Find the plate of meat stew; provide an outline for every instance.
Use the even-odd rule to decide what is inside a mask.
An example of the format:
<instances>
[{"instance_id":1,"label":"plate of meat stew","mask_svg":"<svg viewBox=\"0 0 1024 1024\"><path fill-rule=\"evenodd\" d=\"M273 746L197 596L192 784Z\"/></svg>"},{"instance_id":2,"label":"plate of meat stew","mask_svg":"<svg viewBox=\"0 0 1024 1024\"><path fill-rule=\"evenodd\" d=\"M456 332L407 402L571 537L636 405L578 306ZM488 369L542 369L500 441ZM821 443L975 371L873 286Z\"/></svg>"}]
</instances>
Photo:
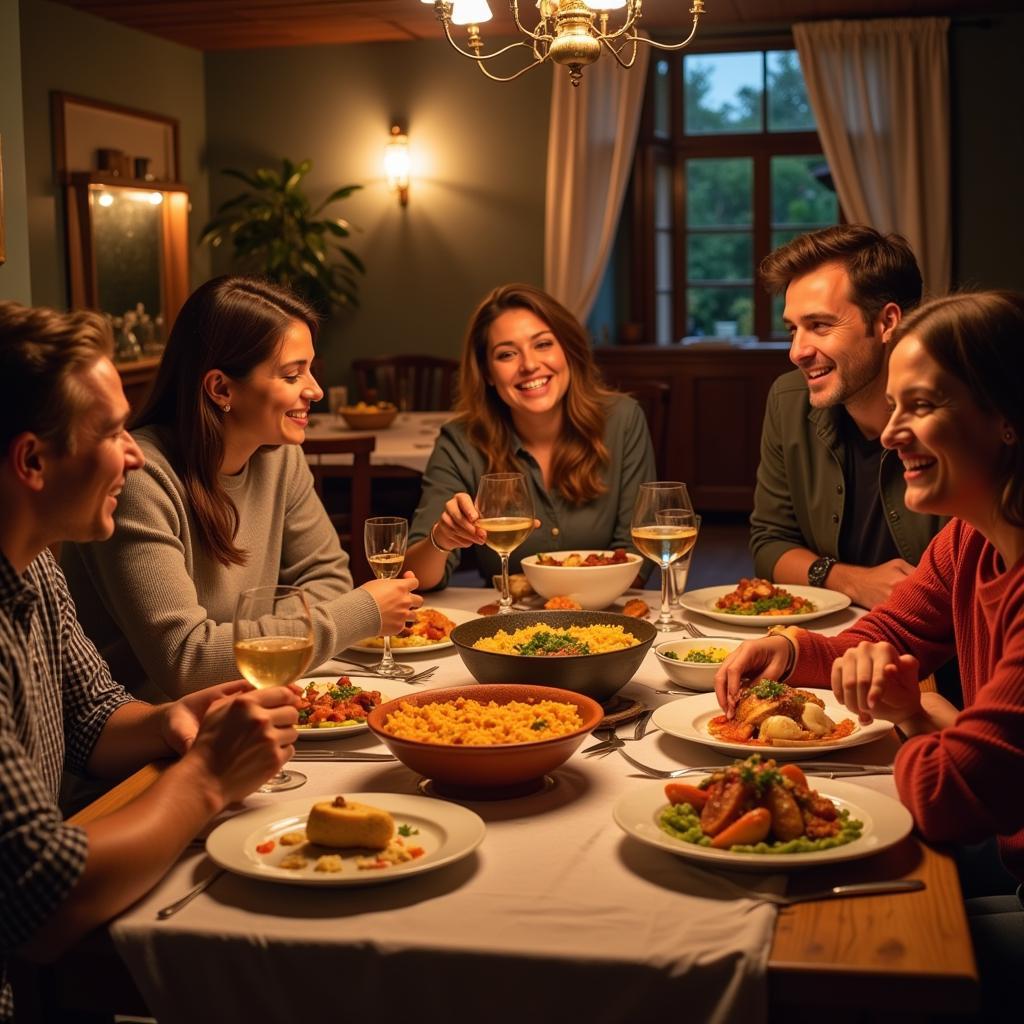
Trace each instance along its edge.
<instances>
[{"instance_id":1,"label":"plate of meat stew","mask_svg":"<svg viewBox=\"0 0 1024 1024\"><path fill-rule=\"evenodd\" d=\"M687 592L680 596L680 604L687 610L737 627L794 624L815 620L845 609L852 603L847 595L822 588L787 584L781 588L761 579L741 579L737 585L709 587Z\"/></svg>"},{"instance_id":2,"label":"plate of meat stew","mask_svg":"<svg viewBox=\"0 0 1024 1024\"><path fill-rule=\"evenodd\" d=\"M878 719L864 726L827 689L799 690L762 679L738 705L736 718L727 721L714 692L684 698L661 706L654 713L651 722L669 735L701 744L722 752L746 756L756 750L791 760L824 755L843 748L864 744L890 734L892 723ZM788 718L793 727L784 725ZM771 724L772 717L780 720Z\"/></svg>"}]
</instances>

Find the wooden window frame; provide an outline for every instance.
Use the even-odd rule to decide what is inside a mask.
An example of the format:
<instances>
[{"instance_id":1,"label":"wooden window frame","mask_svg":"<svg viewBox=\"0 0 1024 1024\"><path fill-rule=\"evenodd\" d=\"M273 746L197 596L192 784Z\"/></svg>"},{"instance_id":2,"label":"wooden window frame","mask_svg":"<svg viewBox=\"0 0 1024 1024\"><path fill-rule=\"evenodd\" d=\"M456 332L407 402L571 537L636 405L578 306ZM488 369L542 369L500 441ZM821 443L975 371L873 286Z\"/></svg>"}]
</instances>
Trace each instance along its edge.
<instances>
[{"instance_id":1,"label":"wooden window frame","mask_svg":"<svg viewBox=\"0 0 1024 1024\"><path fill-rule=\"evenodd\" d=\"M791 36L761 37L716 40L688 48L684 54L670 55L670 138L658 137L654 130L654 81L659 57L652 57L631 182L633 225L631 236L631 319L643 323L645 336L653 342L657 337L657 304L655 204L655 176L658 165L669 164L672 173L673 293L672 342L679 341L686 333L688 289L686 195L686 163L687 159L745 157L753 159L752 284L737 282L736 288L752 288L754 303L754 334L762 341L772 340L772 298L757 281L757 266L772 249L771 158L778 156L820 155L823 151L818 131L774 132L767 131L767 89L762 89L762 131L755 133L685 135L682 69L685 54L715 54L796 49Z\"/></svg>"}]
</instances>

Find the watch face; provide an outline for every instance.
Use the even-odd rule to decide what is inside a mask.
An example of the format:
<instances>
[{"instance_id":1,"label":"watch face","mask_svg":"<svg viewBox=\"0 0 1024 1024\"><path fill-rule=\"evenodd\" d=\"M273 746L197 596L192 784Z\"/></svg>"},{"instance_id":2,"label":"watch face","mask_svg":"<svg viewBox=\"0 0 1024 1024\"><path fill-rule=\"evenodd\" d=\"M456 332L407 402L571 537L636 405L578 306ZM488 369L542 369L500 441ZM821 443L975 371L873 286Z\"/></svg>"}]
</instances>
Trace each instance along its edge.
<instances>
[{"instance_id":1,"label":"watch face","mask_svg":"<svg viewBox=\"0 0 1024 1024\"><path fill-rule=\"evenodd\" d=\"M812 563L808 570L808 581L809 585L817 587L822 587L831 568L835 563L834 559L825 556Z\"/></svg>"}]
</instances>

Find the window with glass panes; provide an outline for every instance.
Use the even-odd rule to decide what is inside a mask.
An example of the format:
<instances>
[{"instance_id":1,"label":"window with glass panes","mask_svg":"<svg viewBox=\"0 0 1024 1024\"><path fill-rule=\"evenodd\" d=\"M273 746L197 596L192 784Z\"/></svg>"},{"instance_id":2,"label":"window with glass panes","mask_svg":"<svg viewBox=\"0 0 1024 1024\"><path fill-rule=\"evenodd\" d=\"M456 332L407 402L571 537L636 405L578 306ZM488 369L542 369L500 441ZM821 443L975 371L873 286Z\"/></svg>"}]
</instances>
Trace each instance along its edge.
<instances>
[{"instance_id":1,"label":"window with glass panes","mask_svg":"<svg viewBox=\"0 0 1024 1024\"><path fill-rule=\"evenodd\" d=\"M782 336L781 298L773 300L756 279L756 267L769 251L798 234L838 222L839 209L810 106L796 50L767 48L737 52L694 53L653 59L633 181L635 201L634 238L643 258L634 261L634 293L641 296L648 337L660 344L671 344L685 337Z\"/></svg>"}]
</instances>

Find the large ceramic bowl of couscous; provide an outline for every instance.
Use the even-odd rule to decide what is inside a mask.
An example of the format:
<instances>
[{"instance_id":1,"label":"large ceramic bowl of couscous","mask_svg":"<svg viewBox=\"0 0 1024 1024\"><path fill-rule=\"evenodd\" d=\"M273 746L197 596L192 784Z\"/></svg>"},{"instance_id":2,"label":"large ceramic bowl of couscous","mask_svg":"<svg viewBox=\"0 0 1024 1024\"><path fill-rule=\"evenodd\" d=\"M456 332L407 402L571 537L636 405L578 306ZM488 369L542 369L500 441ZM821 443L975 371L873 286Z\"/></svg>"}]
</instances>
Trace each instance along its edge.
<instances>
[{"instance_id":1,"label":"large ceramic bowl of couscous","mask_svg":"<svg viewBox=\"0 0 1024 1024\"><path fill-rule=\"evenodd\" d=\"M546 611L511 613L474 619L453 629L449 637L469 670L480 683L528 682L557 687L586 695L600 702L608 701L633 677L657 634L655 627L648 621L614 613L590 611Z\"/></svg>"},{"instance_id":2,"label":"large ceramic bowl of couscous","mask_svg":"<svg viewBox=\"0 0 1024 1024\"><path fill-rule=\"evenodd\" d=\"M373 708L367 719L369 728L405 766L424 776L444 791L485 795L491 790L507 796L512 791L528 792L539 784L546 774L563 764L601 721L604 709L593 700L580 694L550 687L519 684L473 685L415 692Z\"/></svg>"}]
</instances>

